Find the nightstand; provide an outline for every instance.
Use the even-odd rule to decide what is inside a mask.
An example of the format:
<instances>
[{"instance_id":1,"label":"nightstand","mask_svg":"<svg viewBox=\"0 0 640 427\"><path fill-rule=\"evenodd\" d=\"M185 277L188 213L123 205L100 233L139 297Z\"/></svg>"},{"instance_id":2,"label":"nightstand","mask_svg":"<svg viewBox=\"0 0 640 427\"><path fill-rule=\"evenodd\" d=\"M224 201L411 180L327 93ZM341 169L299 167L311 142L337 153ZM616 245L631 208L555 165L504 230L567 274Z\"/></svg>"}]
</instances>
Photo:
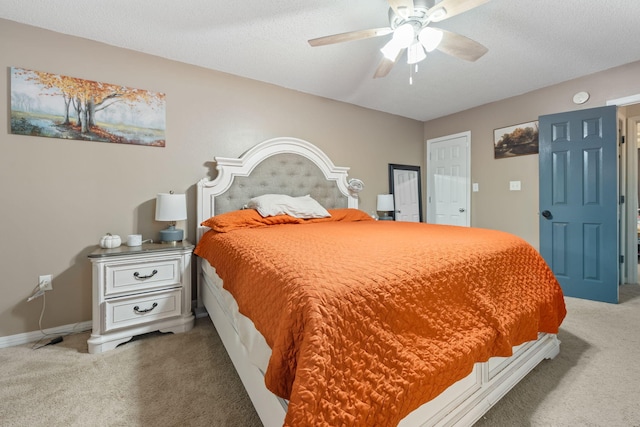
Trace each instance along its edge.
<instances>
[{"instance_id":1,"label":"nightstand","mask_svg":"<svg viewBox=\"0 0 640 427\"><path fill-rule=\"evenodd\" d=\"M92 333L88 341L88 353L98 353L113 349L119 344L129 341L133 336L155 331L179 333L189 331L194 325L194 317L191 311L191 257L194 245L184 241L175 244L151 243L136 247L122 246L110 249L97 249L88 256L92 264Z\"/></svg>"}]
</instances>

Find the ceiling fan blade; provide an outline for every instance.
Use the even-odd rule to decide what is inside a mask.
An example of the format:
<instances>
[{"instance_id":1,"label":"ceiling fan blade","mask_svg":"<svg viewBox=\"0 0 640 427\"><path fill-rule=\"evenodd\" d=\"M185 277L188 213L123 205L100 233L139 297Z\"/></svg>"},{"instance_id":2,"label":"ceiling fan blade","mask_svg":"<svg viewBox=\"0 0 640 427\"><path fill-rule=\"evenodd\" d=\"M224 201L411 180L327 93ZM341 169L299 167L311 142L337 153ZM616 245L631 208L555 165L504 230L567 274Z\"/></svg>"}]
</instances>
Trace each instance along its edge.
<instances>
[{"instance_id":1,"label":"ceiling fan blade","mask_svg":"<svg viewBox=\"0 0 640 427\"><path fill-rule=\"evenodd\" d=\"M390 6L398 16L405 18L413 15L414 9L414 4L413 0L387 0Z\"/></svg>"},{"instance_id":2,"label":"ceiling fan blade","mask_svg":"<svg viewBox=\"0 0 640 427\"><path fill-rule=\"evenodd\" d=\"M312 46L320 46L344 42L358 40L387 35L394 31L389 27L379 28L354 31L332 35L316 38L307 41Z\"/></svg>"},{"instance_id":3,"label":"ceiling fan blade","mask_svg":"<svg viewBox=\"0 0 640 427\"><path fill-rule=\"evenodd\" d=\"M457 15L487 3L490 0L443 0L439 3L438 3L428 10L428 15L433 22L439 22Z\"/></svg>"},{"instance_id":4,"label":"ceiling fan blade","mask_svg":"<svg viewBox=\"0 0 640 427\"><path fill-rule=\"evenodd\" d=\"M443 37L441 42L436 48L444 53L467 61L474 62L488 52L487 48L481 44L473 40L459 34L440 29L437 30L443 32Z\"/></svg>"},{"instance_id":5,"label":"ceiling fan blade","mask_svg":"<svg viewBox=\"0 0 640 427\"><path fill-rule=\"evenodd\" d=\"M404 49L401 49L398 53L395 59L391 60L385 57L381 61L373 77L376 78L381 78L386 76L391 70L400 57Z\"/></svg>"}]
</instances>

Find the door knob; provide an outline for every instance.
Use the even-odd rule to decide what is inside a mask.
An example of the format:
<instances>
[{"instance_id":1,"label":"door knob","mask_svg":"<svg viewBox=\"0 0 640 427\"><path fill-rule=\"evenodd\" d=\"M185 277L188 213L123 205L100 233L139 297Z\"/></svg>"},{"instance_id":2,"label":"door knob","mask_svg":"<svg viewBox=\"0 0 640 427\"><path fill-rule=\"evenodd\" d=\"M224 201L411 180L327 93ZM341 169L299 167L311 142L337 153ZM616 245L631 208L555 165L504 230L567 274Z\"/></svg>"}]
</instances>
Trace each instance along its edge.
<instances>
[{"instance_id":1,"label":"door knob","mask_svg":"<svg viewBox=\"0 0 640 427\"><path fill-rule=\"evenodd\" d=\"M465 208L459 208L459 212L461 213L465 212Z\"/></svg>"},{"instance_id":2,"label":"door knob","mask_svg":"<svg viewBox=\"0 0 640 427\"><path fill-rule=\"evenodd\" d=\"M552 217L552 215L550 211L546 210L545 210L541 213L543 217L547 219L551 219Z\"/></svg>"}]
</instances>

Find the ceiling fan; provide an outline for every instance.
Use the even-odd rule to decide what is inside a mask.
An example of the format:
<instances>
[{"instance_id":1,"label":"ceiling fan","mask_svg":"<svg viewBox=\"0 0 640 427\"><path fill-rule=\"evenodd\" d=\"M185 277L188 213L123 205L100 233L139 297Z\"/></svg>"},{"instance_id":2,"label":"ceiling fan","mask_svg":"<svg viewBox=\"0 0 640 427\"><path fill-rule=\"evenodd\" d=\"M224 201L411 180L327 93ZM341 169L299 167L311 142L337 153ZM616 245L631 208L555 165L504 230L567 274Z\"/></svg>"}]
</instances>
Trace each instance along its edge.
<instances>
[{"instance_id":1,"label":"ceiling fan","mask_svg":"<svg viewBox=\"0 0 640 427\"><path fill-rule=\"evenodd\" d=\"M426 58L426 52L430 52L436 49L442 52L467 61L475 61L484 55L488 50L485 46L462 35L434 27L430 25L452 17L484 4L490 0L387 0L390 6L389 13L389 27L378 28L354 31L315 38L308 41L311 46L321 46L393 34L392 38L385 45L381 50L384 56L375 73L373 78L379 78L387 75L405 50L407 51L407 63L416 64Z\"/></svg>"}]
</instances>

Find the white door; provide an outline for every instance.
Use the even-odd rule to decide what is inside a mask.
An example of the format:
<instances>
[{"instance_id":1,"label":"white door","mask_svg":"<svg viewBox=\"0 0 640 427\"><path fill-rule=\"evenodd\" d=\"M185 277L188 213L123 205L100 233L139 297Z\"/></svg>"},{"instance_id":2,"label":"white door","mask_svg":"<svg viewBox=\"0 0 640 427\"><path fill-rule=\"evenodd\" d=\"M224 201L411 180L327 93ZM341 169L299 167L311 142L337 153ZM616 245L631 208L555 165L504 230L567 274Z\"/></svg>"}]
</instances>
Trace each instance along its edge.
<instances>
[{"instance_id":1,"label":"white door","mask_svg":"<svg viewBox=\"0 0 640 427\"><path fill-rule=\"evenodd\" d=\"M419 170L413 170L393 168L393 177L394 187L392 191L394 196L395 215L394 216L396 221L416 222L420 222L420 208L419 203L420 199L419 186Z\"/></svg>"},{"instance_id":2,"label":"white door","mask_svg":"<svg viewBox=\"0 0 640 427\"><path fill-rule=\"evenodd\" d=\"M470 203L470 145L471 133L468 131L458 134L427 140L427 222L431 223L464 226L470 226L470 215L469 211Z\"/></svg>"}]
</instances>

